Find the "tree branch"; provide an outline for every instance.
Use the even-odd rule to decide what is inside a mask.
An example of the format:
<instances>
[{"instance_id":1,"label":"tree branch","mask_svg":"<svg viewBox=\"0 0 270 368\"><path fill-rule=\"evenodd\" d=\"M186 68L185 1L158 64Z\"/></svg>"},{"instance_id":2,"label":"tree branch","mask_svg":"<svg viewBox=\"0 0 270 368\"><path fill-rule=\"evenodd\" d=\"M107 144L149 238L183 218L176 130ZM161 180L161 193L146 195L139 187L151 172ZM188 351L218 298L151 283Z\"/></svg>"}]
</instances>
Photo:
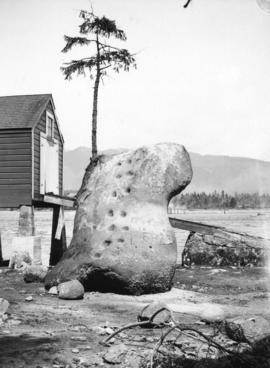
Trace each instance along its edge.
<instances>
[{"instance_id":1,"label":"tree branch","mask_svg":"<svg viewBox=\"0 0 270 368\"><path fill-rule=\"evenodd\" d=\"M191 1L192 0L187 0L186 4L182 7L187 8Z\"/></svg>"},{"instance_id":2,"label":"tree branch","mask_svg":"<svg viewBox=\"0 0 270 368\"><path fill-rule=\"evenodd\" d=\"M64 38L65 42L66 40L66 44L65 46L62 50L63 53L65 53L70 50L71 50L72 47L76 45L81 45L79 46L87 45L91 42L93 41L91 40L90 40L85 37L72 37L65 35Z\"/></svg>"},{"instance_id":3,"label":"tree branch","mask_svg":"<svg viewBox=\"0 0 270 368\"><path fill-rule=\"evenodd\" d=\"M108 68L112 66L111 64L105 67L100 68L100 72L101 71Z\"/></svg>"}]
</instances>

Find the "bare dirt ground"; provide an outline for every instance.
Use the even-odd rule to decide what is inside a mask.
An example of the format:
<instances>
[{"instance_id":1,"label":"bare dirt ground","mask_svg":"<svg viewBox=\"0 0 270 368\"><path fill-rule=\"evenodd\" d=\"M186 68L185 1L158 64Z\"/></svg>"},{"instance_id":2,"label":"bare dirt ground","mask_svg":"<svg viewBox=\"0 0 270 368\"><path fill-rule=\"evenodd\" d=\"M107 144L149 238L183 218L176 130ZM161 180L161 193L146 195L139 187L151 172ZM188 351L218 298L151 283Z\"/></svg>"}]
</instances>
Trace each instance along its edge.
<instances>
[{"instance_id":1,"label":"bare dirt ground","mask_svg":"<svg viewBox=\"0 0 270 368\"><path fill-rule=\"evenodd\" d=\"M156 299L166 302L181 303L195 303L206 302L217 303L222 306L228 316L262 316L270 322L270 302L268 290L269 280L265 269L261 268L238 269L234 268L218 269L197 267L188 269L180 268L176 272L173 291L157 297L152 295L137 297L95 293L86 293L83 300L72 301L62 300L45 292L43 285L38 283L27 284L23 281L22 274L2 268L0 275L0 283L1 297L9 301L8 318L0 327L0 367L58 368L65 367L139 367L141 360L145 366L148 366L152 351L162 332L158 330L137 328L126 331L113 341L110 348L99 343L108 336L101 327L108 327L108 333L114 329L137 320L137 315L144 305ZM177 320L194 327L207 329L209 327L198 322L198 316L183 313L177 315ZM198 367L198 354L189 354L189 365L183 363L174 366L183 367ZM125 351L121 358L115 358L111 350L114 346ZM32 301L25 300L28 296L32 296ZM164 367L173 366L167 362Z\"/></svg>"}]
</instances>

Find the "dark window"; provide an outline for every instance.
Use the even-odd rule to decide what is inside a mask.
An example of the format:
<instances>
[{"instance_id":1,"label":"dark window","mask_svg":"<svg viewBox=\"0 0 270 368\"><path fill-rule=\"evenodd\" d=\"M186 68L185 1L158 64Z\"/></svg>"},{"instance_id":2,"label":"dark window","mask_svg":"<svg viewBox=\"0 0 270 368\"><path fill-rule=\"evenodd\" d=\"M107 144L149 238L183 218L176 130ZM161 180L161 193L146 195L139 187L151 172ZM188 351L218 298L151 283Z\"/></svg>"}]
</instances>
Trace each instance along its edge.
<instances>
[{"instance_id":1,"label":"dark window","mask_svg":"<svg viewBox=\"0 0 270 368\"><path fill-rule=\"evenodd\" d=\"M54 129L54 119L51 117L47 115L47 135L48 137L53 138L54 134L53 135Z\"/></svg>"}]
</instances>

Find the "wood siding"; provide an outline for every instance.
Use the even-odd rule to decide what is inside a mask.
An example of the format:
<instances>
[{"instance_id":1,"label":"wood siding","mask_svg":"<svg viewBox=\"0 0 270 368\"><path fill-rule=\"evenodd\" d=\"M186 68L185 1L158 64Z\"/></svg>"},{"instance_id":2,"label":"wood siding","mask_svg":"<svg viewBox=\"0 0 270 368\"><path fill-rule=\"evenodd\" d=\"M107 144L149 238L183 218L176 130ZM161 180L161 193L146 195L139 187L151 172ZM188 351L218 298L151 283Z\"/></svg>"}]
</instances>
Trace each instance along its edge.
<instances>
[{"instance_id":1,"label":"wood siding","mask_svg":"<svg viewBox=\"0 0 270 368\"><path fill-rule=\"evenodd\" d=\"M37 200L41 199L40 192L40 132L46 133L46 111L48 111L55 116L52 104L51 105L51 101L47 106L34 130L33 134L34 148L34 199ZM54 124L54 138L59 141L59 179L58 177L59 183L59 194L62 195L63 191L63 145L60 137L60 133L56 124Z\"/></svg>"},{"instance_id":2,"label":"wood siding","mask_svg":"<svg viewBox=\"0 0 270 368\"><path fill-rule=\"evenodd\" d=\"M15 129L13 130L0 130L0 208L16 208L23 204L26 205L30 205L32 198L32 173L31 169L32 163L32 149L31 147L32 137L30 129Z\"/></svg>"}]
</instances>

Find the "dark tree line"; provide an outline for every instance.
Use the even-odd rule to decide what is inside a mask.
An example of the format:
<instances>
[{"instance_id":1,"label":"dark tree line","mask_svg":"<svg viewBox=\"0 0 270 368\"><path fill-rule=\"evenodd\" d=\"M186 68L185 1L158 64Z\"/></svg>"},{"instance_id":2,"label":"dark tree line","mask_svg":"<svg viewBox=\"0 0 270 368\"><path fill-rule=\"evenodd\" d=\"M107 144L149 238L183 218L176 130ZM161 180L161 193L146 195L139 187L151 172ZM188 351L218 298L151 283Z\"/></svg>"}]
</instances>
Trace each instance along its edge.
<instances>
[{"instance_id":1,"label":"dark tree line","mask_svg":"<svg viewBox=\"0 0 270 368\"><path fill-rule=\"evenodd\" d=\"M235 193L234 195L230 195L224 192L225 191L219 192L215 191L211 193L202 192L198 193L195 192L182 194L177 196L172 199L171 204L175 207L185 207L188 209L232 209L265 208L270 208L270 195L266 194L252 193L254 194L246 193Z\"/></svg>"}]
</instances>

